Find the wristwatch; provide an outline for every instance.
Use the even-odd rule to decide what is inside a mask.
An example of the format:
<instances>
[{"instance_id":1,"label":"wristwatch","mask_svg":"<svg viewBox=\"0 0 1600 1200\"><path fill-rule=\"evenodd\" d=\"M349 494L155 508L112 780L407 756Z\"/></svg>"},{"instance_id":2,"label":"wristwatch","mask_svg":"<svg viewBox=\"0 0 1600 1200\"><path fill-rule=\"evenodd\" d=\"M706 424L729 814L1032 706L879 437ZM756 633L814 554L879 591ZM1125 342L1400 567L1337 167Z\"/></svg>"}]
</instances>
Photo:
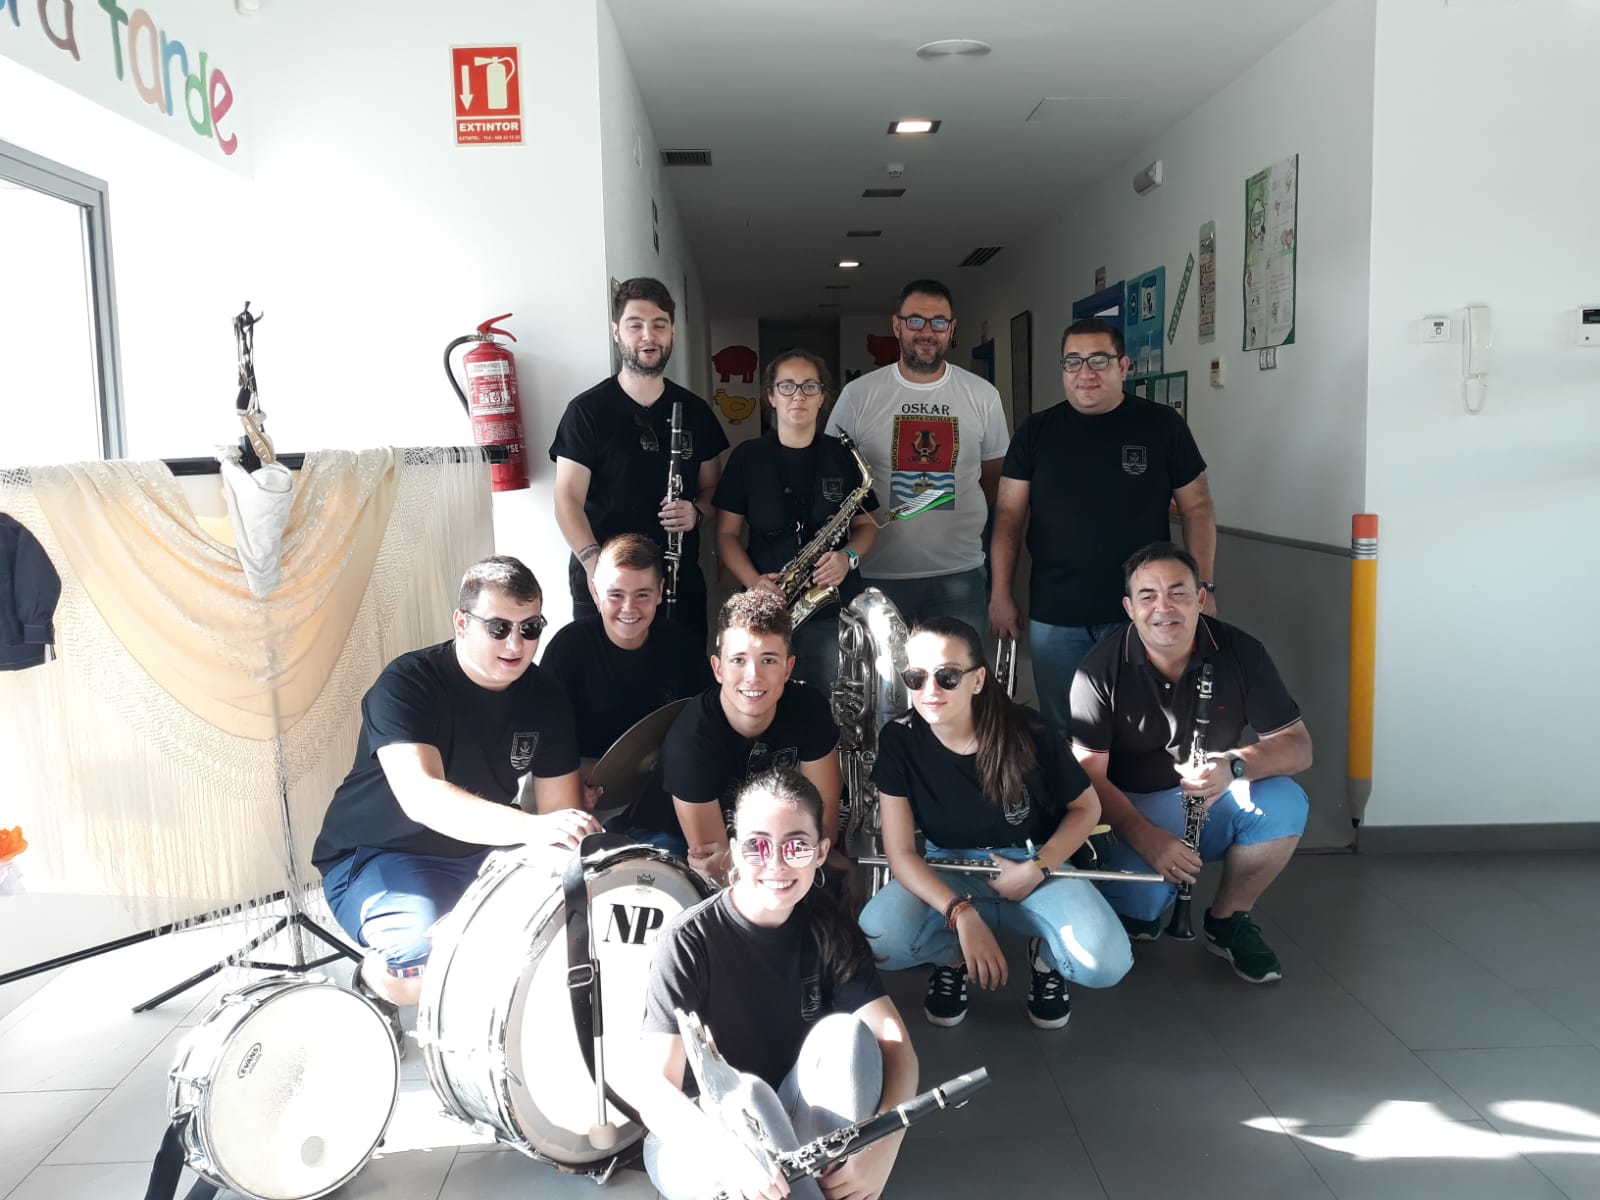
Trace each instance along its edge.
<instances>
[{"instance_id":1,"label":"wristwatch","mask_svg":"<svg viewBox=\"0 0 1600 1200\"><path fill-rule=\"evenodd\" d=\"M847 570L858 570L860 562L860 556L854 551L847 546L841 548L849 561Z\"/></svg>"},{"instance_id":2,"label":"wristwatch","mask_svg":"<svg viewBox=\"0 0 1600 1200\"><path fill-rule=\"evenodd\" d=\"M1216 584L1213 581L1198 581L1198 587L1207 591L1211 595L1215 596L1217 592Z\"/></svg>"},{"instance_id":3,"label":"wristwatch","mask_svg":"<svg viewBox=\"0 0 1600 1200\"><path fill-rule=\"evenodd\" d=\"M1248 769L1247 762L1237 753L1229 752L1228 756L1230 763L1231 776L1235 781L1244 779Z\"/></svg>"}]
</instances>

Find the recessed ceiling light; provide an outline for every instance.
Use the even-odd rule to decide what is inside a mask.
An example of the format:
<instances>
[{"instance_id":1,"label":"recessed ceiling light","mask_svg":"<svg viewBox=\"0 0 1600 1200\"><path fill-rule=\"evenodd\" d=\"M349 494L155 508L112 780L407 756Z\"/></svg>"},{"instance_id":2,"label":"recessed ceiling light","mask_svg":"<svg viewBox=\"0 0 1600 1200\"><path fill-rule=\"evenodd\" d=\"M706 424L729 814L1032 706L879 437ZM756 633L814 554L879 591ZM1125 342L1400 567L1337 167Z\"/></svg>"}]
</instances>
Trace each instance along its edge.
<instances>
[{"instance_id":1,"label":"recessed ceiling light","mask_svg":"<svg viewBox=\"0 0 1600 1200\"><path fill-rule=\"evenodd\" d=\"M916 51L917 56L925 60L938 60L956 57L980 57L988 55L992 49L990 45L974 39L946 39L930 42L919 47Z\"/></svg>"},{"instance_id":2,"label":"recessed ceiling light","mask_svg":"<svg viewBox=\"0 0 1600 1200\"><path fill-rule=\"evenodd\" d=\"M919 119L903 119L892 122L888 128L888 133L904 135L919 134L931 134L937 132L941 123L939 120Z\"/></svg>"},{"instance_id":3,"label":"recessed ceiling light","mask_svg":"<svg viewBox=\"0 0 1600 1200\"><path fill-rule=\"evenodd\" d=\"M840 269L855 269L860 266L860 262L856 260L840 260L837 264Z\"/></svg>"}]
</instances>

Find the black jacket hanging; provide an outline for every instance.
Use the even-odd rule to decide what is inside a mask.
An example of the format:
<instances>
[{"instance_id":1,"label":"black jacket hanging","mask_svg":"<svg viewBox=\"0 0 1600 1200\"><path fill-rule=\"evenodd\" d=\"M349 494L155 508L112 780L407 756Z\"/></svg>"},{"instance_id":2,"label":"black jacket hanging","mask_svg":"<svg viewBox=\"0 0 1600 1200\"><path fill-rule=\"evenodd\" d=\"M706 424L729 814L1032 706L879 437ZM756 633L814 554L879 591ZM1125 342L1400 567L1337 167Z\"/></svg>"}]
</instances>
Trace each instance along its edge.
<instances>
[{"instance_id":1,"label":"black jacket hanging","mask_svg":"<svg viewBox=\"0 0 1600 1200\"><path fill-rule=\"evenodd\" d=\"M61 589L60 579L48 556L32 533L8 514L0 513L0 670L16 670L40 665L49 659L54 642L53 618Z\"/></svg>"}]
</instances>

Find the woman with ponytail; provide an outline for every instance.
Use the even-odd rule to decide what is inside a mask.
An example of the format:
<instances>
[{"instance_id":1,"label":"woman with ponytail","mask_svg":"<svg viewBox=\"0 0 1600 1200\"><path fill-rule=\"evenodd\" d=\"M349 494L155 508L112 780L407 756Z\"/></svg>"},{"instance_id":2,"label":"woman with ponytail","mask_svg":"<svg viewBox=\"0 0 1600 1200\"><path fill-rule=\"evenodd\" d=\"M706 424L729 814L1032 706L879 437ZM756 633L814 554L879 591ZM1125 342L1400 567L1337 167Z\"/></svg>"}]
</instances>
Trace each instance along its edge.
<instances>
[{"instance_id":1,"label":"woman with ponytail","mask_svg":"<svg viewBox=\"0 0 1600 1200\"><path fill-rule=\"evenodd\" d=\"M869 902L860 919L882 966L892 970L932 964L924 1015L936 1026L957 1026L967 1015L969 978L986 990L1004 986L1009 972L993 932L1001 928L1028 936L1032 979L1026 1007L1031 1022L1039 1028L1062 1028L1071 1017L1066 982L1109 988L1131 967L1131 950L1121 923L1092 884L1049 876L1083 845L1099 819L1100 806L1087 778L1063 742L1047 732L1035 712L1012 701L989 672L980 638L970 625L950 617L918 622L908 638L906 680L913 711L883 728L873 778L879 792L883 842L894 880ZM989 858L1000 868L994 877L938 871L940 858ZM916 850L917 829L926 835L926 858Z\"/></svg>"},{"instance_id":2,"label":"woman with ponytail","mask_svg":"<svg viewBox=\"0 0 1600 1200\"><path fill-rule=\"evenodd\" d=\"M663 934L652 959L642 1039L624 1090L651 1132L643 1148L647 1174L665 1200L691 1200L725 1190L732 1198L874 1200L883 1190L899 1149L899 1135L871 1145L819 1180L783 1181L745 1149L743 1110L757 1114L772 1145L787 1150L904 1102L916 1093L917 1064L903 1020L885 992L862 930L821 884L829 843L822 835L823 802L815 786L797 771L773 771L747 782L736 799L731 886L679 916ZM725 1060L741 1073L741 1084L719 1115L700 1108L674 1012L679 1009L699 1015Z\"/></svg>"}]
</instances>

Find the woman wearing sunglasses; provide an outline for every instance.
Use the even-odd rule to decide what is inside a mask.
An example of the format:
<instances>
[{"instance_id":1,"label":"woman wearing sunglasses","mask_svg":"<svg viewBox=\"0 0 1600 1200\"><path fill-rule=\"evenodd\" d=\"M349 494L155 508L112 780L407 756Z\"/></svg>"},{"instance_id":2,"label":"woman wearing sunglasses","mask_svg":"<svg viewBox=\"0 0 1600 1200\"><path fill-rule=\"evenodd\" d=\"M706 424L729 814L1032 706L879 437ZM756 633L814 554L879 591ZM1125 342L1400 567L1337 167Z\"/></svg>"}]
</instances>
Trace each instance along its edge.
<instances>
[{"instance_id":1,"label":"woman wearing sunglasses","mask_svg":"<svg viewBox=\"0 0 1600 1200\"><path fill-rule=\"evenodd\" d=\"M762 382L775 416L773 435L741 443L733 451L713 499L718 516L718 554L743 587L777 590L776 579L861 483L860 469L842 441L820 433L819 416L833 395L830 375L822 359L807 351L789 350L768 363ZM821 556L810 573L813 585L840 588L840 604L848 604L865 586L856 568L873 543L877 528L866 514L879 506L871 492L851 522L842 547ZM791 651L797 659L794 677L825 690L832 685L838 669L838 606L829 606L797 630Z\"/></svg>"},{"instance_id":2,"label":"woman wearing sunglasses","mask_svg":"<svg viewBox=\"0 0 1600 1200\"><path fill-rule=\"evenodd\" d=\"M1099 818L1100 806L1086 776L1061 741L1046 731L1035 712L1012 701L990 676L980 639L971 626L953 618L936 618L916 624L906 644L908 667L903 674L913 705L906 718L883 727L873 778L879 790L883 843L895 879L868 903L860 921L886 970L932 965L924 1012L933 1025L957 1026L967 1015L969 979L985 990L1005 986L1009 970L994 933L1002 928L1028 937L1031 981L1026 1010L1035 1027L1062 1028L1071 1016L1066 981L1089 987L1110 987L1132 966L1130 946L1120 923L1094 885L1048 875L1084 843ZM1000 868L993 877L940 872L939 858L990 859ZM917 829L926 837L926 857L917 851Z\"/></svg>"},{"instance_id":3,"label":"woman wearing sunglasses","mask_svg":"<svg viewBox=\"0 0 1600 1200\"><path fill-rule=\"evenodd\" d=\"M815 787L796 771L761 774L741 789L734 815L735 863L729 888L681 915L664 933L653 957L637 1066L624 1086L651 1132L643 1152L650 1179L666 1200L691 1200L725 1189L731 1197L872 1200L882 1191L899 1150L899 1136L875 1143L823 1178L785 1182L745 1149L743 1111L756 1112L772 1145L790 1150L835 1129L891 1108L916 1094L917 1064L903 1021L884 989L863 932L820 885L829 842L821 835L822 801ZM699 1108L675 1013L696 1013L742 1081L719 1115Z\"/></svg>"}]
</instances>

